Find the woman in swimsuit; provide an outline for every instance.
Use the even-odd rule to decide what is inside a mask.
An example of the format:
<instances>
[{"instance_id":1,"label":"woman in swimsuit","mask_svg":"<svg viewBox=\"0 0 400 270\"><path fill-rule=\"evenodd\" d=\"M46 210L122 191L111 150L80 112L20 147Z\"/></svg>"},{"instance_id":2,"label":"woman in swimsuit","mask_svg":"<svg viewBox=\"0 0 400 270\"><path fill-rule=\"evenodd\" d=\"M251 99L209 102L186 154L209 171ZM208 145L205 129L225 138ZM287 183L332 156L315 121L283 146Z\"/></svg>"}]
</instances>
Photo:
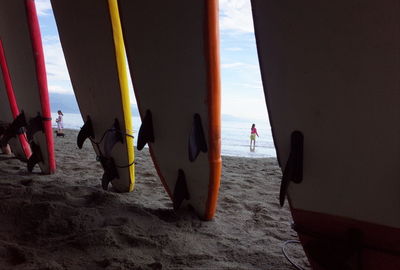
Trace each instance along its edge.
<instances>
[{"instance_id":1,"label":"woman in swimsuit","mask_svg":"<svg viewBox=\"0 0 400 270\"><path fill-rule=\"evenodd\" d=\"M256 130L255 124L252 124L251 130L250 141L250 150L255 150L255 144L256 136L259 137L259 136L257 132L257 128ZM252 146L253 143L253 148Z\"/></svg>"}]
</instances>

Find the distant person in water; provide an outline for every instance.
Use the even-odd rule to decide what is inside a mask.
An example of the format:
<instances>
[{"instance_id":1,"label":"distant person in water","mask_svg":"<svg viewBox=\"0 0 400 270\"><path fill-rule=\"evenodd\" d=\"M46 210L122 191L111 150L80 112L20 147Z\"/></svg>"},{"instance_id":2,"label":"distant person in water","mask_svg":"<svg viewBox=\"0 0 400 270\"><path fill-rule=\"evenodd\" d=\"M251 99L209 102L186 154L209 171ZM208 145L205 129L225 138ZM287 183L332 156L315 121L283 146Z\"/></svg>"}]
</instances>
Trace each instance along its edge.
<instances>
[{"instance_id":1,"label":"distant person in water","mask_svg":"<svg viewBox=\"0 0 400 270\"><path fill-rule=\"evenodd\" d=\"M58 128L57 132L56 130L57 136L63 136L63 114L61 110L58 110L58 116L56 120L57 126L57 130Z\"/></svg>"},{"instance_id":2,"label":"distant person in water","mask_svg":"<svg viewBox=\"0 0 400 270\"><path fill-rule=\"evenodd\" d=\"M258 132L257 134L257 130L254 123L253 125L252 123L250 138L250 150L252 151L256 150L255 149L256 136L259 137Z\"/></svg>"}]
</instances>

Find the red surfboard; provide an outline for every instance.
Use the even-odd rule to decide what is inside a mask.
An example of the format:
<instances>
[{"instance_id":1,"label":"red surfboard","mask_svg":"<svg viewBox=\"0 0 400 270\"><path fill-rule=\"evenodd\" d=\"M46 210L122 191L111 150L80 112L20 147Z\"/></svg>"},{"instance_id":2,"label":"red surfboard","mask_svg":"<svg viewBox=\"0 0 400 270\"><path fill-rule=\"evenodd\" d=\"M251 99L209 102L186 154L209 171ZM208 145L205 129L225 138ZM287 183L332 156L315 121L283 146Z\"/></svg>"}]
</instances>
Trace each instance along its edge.
<instances>
[{"instance_id":1,"label":"red surfboard","mask_svg":"<svg viewBox=\"0 0 400 270\"><path fill-rule=\"evenodd\" d=\"M1 111L0 120L9 124L19 115L19 111L14 94L10 77L5 57L2 43L0 38L0 96L2 97L0 101ZM11 141L10 144L12 151L15 155L17 157L24 160L28 160L31 155L30 147L25 134L19 134L17 135L19 143Z\"/></svg>"},{"instance_id":2,"label":"red surfboard","mask_svg":"<svg viewBox=\"0 0 400 270\"><path fill-rule=\"evenodd\" d=\"M315 0L304 1L288 0L252 0L253 18L261 71L271 126L279 161L283 174L280 199L282 205L287 195L296 229L313 269L323 270L334 269L392 270L400 269L400 102L400 6L397 0L378 1L372 0L325 1Z\"/></svg>"}]
</instances>

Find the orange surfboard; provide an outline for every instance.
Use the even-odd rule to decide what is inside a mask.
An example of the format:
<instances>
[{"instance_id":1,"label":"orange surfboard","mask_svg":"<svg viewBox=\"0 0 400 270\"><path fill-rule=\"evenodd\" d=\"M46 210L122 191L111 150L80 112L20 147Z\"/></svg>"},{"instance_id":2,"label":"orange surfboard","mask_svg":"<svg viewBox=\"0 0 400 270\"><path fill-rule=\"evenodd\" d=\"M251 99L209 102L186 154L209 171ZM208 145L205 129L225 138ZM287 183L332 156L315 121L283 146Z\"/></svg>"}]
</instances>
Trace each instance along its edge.
<instances>
[{"instance_id":1,"label":"orange surfboard","mask_svg":"<svg viewBox=\"0 0 400 270\"><path fill-rule=\"evenodd\" d=\"M121 20L128 60L136 97L143 124L139 132L138 149L148 143L153 161L166 190L173 201L175 209L187 204L191 205L201 218L207 220L211 219L215 213L221 173L220 140L220 82L218 28L218 2L214 0L188 1L184 0L158 1L156 7L151 1L123 0L119 2Z\"/></svg>"}]
</instances>

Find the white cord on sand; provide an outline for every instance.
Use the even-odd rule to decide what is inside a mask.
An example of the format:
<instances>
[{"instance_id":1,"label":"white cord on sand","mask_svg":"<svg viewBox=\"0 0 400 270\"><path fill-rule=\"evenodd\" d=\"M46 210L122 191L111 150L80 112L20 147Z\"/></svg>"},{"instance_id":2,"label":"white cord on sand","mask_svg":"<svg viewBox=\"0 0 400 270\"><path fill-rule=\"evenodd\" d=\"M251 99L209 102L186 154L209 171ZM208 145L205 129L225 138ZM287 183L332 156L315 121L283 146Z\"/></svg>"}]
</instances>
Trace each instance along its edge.
<instances>
[{"instance_id":1,"label":"white cord on sand","mask_svg":"<svg viewBox=\"0 0 400 270\"><path fill-rule=\"evenodd\" d=\"M300 241L296 240L288 240L283 243L282 250L283 254L288 261L298 270L305 270L305 269L293 262L289 257L286 252L285 248L287 245L288 244L293 243L300 244Z\"/></svg>"}]
</instances>

